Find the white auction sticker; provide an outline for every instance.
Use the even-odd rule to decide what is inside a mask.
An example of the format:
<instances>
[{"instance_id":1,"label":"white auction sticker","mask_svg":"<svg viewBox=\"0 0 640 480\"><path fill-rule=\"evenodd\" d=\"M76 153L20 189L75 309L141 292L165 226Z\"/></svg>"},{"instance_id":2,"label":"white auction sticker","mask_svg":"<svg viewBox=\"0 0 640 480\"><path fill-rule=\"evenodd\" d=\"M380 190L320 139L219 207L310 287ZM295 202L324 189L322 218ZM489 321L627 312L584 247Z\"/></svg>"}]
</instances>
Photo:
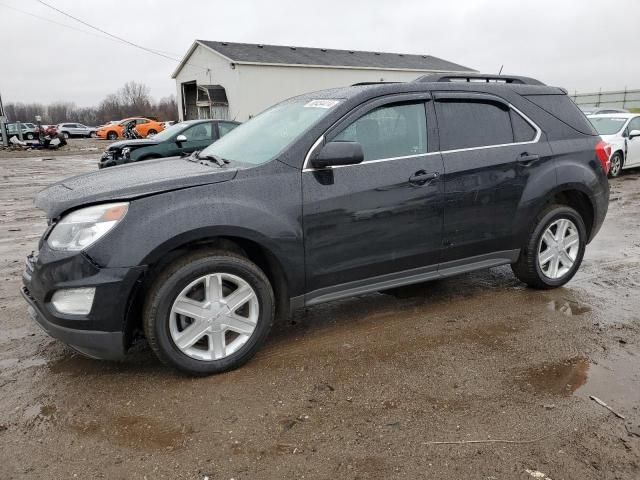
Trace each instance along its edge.
<instances>
[{"instance_id":1,"label":"white auction sticker","mask_svg":"<svg viewBox=\"0 0 640 480\"><path fill-rule=\"evenodd\" d=\"M303 106L306 108L323 108L328 109L333 107L341 102L339 100L321 99L316 99L310 101Z\"/></svg>"}]
</instances>

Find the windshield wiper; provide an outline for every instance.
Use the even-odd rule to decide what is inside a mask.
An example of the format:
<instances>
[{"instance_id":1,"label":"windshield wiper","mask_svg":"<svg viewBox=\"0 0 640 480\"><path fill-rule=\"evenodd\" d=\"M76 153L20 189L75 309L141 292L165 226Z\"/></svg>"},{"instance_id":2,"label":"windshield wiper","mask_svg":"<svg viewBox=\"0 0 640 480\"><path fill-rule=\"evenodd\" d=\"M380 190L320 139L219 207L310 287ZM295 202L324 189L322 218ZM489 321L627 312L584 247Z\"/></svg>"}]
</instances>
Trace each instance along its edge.
<instances>
[{"instance_id":1,"label":"windshield wiper","mask_svg":"<svg viewBox=\"0 0 640 480\"><path fill-rule=\"evenodd\" d=\"M211 165L212 162L221 167L224 167L225 165L230 163L230 161L226 159L216 155L212 154L200 155L201 151L195 151L188 157L188 161L197 162L204 165Z\"/></svg>"}]
</instances>

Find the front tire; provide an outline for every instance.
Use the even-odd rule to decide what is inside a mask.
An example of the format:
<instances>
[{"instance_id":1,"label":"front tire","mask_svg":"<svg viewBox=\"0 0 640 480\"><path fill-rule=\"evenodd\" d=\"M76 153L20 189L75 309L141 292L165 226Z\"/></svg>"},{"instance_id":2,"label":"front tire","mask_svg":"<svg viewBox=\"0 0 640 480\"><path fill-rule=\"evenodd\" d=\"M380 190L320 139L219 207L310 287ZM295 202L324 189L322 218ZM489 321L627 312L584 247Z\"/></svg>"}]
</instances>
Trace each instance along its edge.
<instances>
[{"instance_id":1,"label":"front tire","mask_svg":"<svg viewBox=\"0 0 640 480\"><path fill-rule=\"evenodd\" d=\"M550 289L559 287L570 281L577 271L582 261L585 251L587 235L585 224L579 213L574 209L564 205L550 205L535 220L532 229L516 263L512 264L512 269L516 277L531 287L541 289Z\"/></svg>"},{"instance_id":2,"label":"front tire","mask_svg":"<svg viewBox=\"0 0 640 480\"><path fill-rule=\"evenodd\" d=\"M154 129L150 129L147 133L147 137L149 137L157 134L157 131Z\"/></svg>"},{"instance_id":3,"label":"front tire","mask_svg":"<svg viewBox=\"0 0 640 480\"><path fill-rule=\"evenodd\" d=\"M273 291L268 279L261 269L247 259L225 251L203 251L179 259L164 270L155 281L148 294L143 314L144 331L151 348L163 363L191 375L205 375L227 371L243 365L257 352L269 333L275 314L275 304Z\"/></svg>"},{"instance_id":4,"label":"front tire","mask_svg":"<svg viewBox=\"0 0 640 480\"><path fill-rule=\"evenodd\" d=\"M33 133L27 133L26 135L26 139L29 140L33 140L35 138Z\"/></svg>"},{"instance_id":5,"label":"front tire","mask_svg":"<svg viewBox=\"0 0 640 480\"><path fill-rule=\"evenodd\" d=\"M109 140L115 140L118 138L118 134L116 132L112 131L110 131L109 133L108 131L107 138Z\"/></svg>"},{"instance_id":6,"label":"front tire","mask_svg":"<svg viewBox=\"0 0 640 480\"><path fill-rule=\"evenodd\" d=\"M610 158L610 163L609 178L615 178L619 176L621 172L623 165L623 158L621 152L617 152Z\"/></svg>"},{"instance_id":7,"label":"front tire","mask_svg":"<svg viewBox=\"0 0 640 480\"><path fill-rule=\"evenodd\" d=\"M70 138L70 134L67 132L61 132L63 133L63 137L66 139L69 139Z\"/></svg>"}]
</instances>

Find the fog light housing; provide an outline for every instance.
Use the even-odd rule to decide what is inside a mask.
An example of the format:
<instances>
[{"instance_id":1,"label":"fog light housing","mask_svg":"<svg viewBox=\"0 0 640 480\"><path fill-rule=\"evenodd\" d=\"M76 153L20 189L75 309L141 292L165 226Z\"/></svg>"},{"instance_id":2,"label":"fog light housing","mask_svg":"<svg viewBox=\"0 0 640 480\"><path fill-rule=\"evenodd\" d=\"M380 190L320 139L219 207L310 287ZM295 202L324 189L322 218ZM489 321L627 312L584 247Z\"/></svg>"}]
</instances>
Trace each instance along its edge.
<instances>
[{"instance_id":1,"label":"fog light housing","mask_svg":"<svg viewBox=\"0 0 640 480\"><path fill-rule=\"evenodd\" d=\"M88 314L91 310L95 294L95 288L77 288L75 289L67 289L59 290L54 293L51 301L54 307L58 312L63 314L84 315Z\"/></svg>"}]
</instances>

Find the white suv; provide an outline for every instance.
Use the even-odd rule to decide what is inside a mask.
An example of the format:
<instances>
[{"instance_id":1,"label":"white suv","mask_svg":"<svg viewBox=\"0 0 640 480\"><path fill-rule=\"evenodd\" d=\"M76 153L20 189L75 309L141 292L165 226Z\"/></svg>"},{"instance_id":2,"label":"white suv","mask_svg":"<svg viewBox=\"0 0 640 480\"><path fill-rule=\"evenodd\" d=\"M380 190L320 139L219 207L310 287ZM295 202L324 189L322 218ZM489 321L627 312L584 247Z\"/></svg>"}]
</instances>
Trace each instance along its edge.
<instances>
[{"instance_id":1,"label":"white suv","mask_svg":"<svg viewBox=\"0 0 640 480\"><path fill-rule=\"evenodd\" d=\"M614 114L604 114L587 116L604 141L608 143L612 146L612 153L610 159L610 165L609 177L617 177L620 173L622 169L640 167L640 114L626 113L616 113Z\"/></svg>"}]
</instances>

